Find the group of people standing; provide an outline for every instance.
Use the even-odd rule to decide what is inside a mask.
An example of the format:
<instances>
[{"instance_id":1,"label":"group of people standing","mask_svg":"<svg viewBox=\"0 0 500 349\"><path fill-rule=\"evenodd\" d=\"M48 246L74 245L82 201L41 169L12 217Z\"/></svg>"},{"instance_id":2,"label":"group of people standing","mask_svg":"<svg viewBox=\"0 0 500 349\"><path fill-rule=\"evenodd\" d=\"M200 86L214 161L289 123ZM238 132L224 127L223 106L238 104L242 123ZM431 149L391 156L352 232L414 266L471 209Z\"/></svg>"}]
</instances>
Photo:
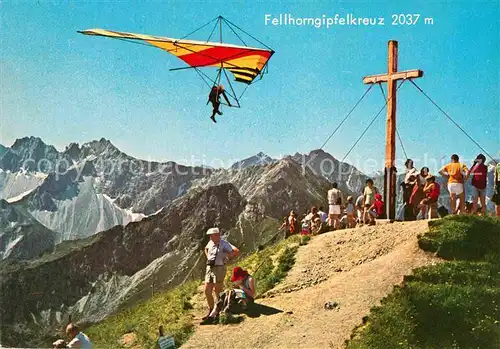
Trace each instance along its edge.
<instances>
[{"instance_id":1,"label":"group of people standing","mask_svg":"<svg viewBox=\"0 0 500 349\"><path fill-rule=\"evenodd\" d=\"M300 220L295 210L290 211L289 216L284 218L283 222L279 230L285 229L285 237L299 233L303 235L311 234L313 235L332 230L336 230L342 228L353 228L359 224L363 224L374 225L377 218L384 218L385 212L385 205L379 192L372 179L368 179L364 188L360 196L354 201L353 196L346 196L338 187L336 182L332 183L331 188L327 193L328 211L326 212L323 206L313 206L308 214L304 214Z\"/></svg>"},{"instance_id":2,"label":"group of people standing","mask_svg":"<svg viewBox=\"0 0 500 349\"><path fill-rule=\"evenodd\" d=\"M344 194L338 187L338 183L333 183L327 194L328 212L321 206L314 206L300 221L294 209L285 217L281 229L285 228L285 237L294 234L315 234L344 227L352 228L359 224L374 225L377 218L385 218L385 204L379 191L372 179L367 179L361 195L354 201L351 195L343 202ZM211 228L206 232L210 239L205 249L207 260L205 276L205 291L208 307L208 311L202 323L213 323L222 311L226 311L235 304L245 307L253 303L256 287L254 278L245 270L238 266L233 269L231 279L234 287L223 292L223 284L226 273L226 263L238 255L240 250L221 238L219 228ZM447 179L447 188L450 194L450 210L452 214L465 213L465 182L472 177L473 196L472 211L486 213L487 168L485 155L479 154L470 169L464 164L459 162L459 155L453 154L449 163L440 169L439 174ZM413 162L410 158L405 164L406 172L403 187L403 200L406 206L404 219L425 218L430 208L437 206L441 188L435 176L430 173L429 168L424 167L419 171L415 169ZM496 204L496 214L500 216L500 164L496 164L494 177L495 185L494 194L491 200Z\"/></svg>"},{"instance_id":3,"label":"group of people standing","mask_svg":"<svg viewBox=\"0 0 500 349\"><path fill-rule=\"evenodd\" d=\"M446 179L446 187L449 193L450 197L449 211L444 210L443 214L460 214L469 213L486 215L487 211L486 195L488 178L488 168L486 164L486 157L482 154L478 155L469 169L464 163L461 163L457 154L451 155L451 161L439 170L439 174ZM436 180L435 176L429 173L429 168L423 166L420 171L416 170L411 159L408 159L405 164L406 168L405 181L401 184L403 188L403 199L405 206L404 216L405 220L411 220L419 217L423 218L427 216L426 208L437 206L438 199L441 191L441 186ZM500 173L500 164L496 164L494 176L494 193L491 200L496 206L496 216L500 215L500 187L499 183ZM472 200L468 206L466 200L467 196L465 184L470 177L473 192L469 194Z\"/></svg>"},{"instance_id":4,"label":"group of people standing","mask_svg":"<svg viewBox=\"0 0 500 349\"><path fill-rule=\"evenodd\" d=\"M405 178L401 185L403 189L404 215L404 220L412 220L420 217L421 219L428 217L428 213L427 211L437 206L441 188L435 176L431 174L428 167L422 167L419 172L413 165L413 160L409 159L405 163L406 171Z\"/></svg>"}]
</instances>

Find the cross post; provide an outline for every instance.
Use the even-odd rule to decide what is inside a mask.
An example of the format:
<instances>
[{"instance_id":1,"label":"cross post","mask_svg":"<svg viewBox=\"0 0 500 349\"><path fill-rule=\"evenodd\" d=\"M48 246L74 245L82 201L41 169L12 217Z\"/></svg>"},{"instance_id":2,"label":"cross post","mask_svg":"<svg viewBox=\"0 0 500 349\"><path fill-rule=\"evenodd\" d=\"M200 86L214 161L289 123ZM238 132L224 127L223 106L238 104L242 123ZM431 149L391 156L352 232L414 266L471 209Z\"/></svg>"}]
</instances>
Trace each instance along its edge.
<instances>
[{"instance_id":1,"label":"cross post","mask_svg":"<svg viewBox=\"0 0 500 349\"><path fill-rule=\"evenodd\" d=\"M423 70L417 70L398 71L398 42L391 39L388 43L388 70L387 74L382 74L363 77L363 84L370 84L386 82L388 86L386 138L384 180L384 201L386 205L386 218L392 220L395 218L396 206L396 170L395 166L396 144L396 114L397 88L396 84L398 80L417 78L423 77Z\"/></svg>"}]
</instances>

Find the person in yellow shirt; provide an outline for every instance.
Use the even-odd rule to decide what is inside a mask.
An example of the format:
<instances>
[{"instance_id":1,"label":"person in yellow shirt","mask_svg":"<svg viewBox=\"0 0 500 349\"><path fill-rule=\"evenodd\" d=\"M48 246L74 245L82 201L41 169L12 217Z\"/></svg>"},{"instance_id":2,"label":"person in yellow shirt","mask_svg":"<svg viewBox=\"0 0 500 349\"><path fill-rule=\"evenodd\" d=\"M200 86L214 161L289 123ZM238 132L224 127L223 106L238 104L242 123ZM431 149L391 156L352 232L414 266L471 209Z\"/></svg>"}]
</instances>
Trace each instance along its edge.
<instances>
[{"instance_id":1,"label":"person in yellow shirt","mask_svg":"<svg viewBox=\"0 0 500 349\"><path fill-rule=\"evenodd\" d=\"M457 198L459 201L459 210L460 214L465 213L465 193L464 182L468 179L468 175L469 171L466 165L459 162L459 157L456 153L451 156L451 162L444 166L438 173L443 176L448 178L448 190L450 194L450 208L451 214L456 214Z\"/></svg>"}]
</instances>

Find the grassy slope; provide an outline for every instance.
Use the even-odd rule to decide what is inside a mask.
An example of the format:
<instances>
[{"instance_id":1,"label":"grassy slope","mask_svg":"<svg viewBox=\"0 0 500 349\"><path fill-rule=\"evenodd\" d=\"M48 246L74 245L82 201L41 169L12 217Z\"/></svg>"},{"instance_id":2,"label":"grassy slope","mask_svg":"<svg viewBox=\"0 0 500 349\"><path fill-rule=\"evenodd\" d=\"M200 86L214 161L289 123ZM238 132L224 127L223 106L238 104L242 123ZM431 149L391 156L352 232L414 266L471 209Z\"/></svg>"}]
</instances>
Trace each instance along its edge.
<instances>
[{"instance_id":1,"label":"grassy slope","mask_svg":"<svg viewBox=\"0 0 500 349\"><path fill-rule=\"evenodd\" d=\"M395 287L394 291L382 301L382 306L373 308L369 316L364 319L364 325L354 331L352 338L346 345L348 349L375 348L482 348L497 348L500 342L500 220L486 217L458 216L430 222L430 231L419 239L419 246L425 250L434 252L440 257L450 261L437 265L416 269L413 275L405 277L404 287Z\"/></svg>"},{"instance_id":2,"label":"grassy slope","mask_svg":"<svg viewBox=\"0 0 500 349\"><path fill-rule=\"evenodd\" d=\"M156 294L149 300L142 302L131 308L108 318L101 322L85 330L85 332L93 342L95 347L102 348L115 348L120 347L118 343L124 334L134 332L137 336L137 340L143 348L154 348L157 337L157 330L159 325L163 325L166 333L172 335L177 343L183 343L193 331L192 318L190 312L191 307L190 300L196 291L198 286L198 282L189 282L170 291Z\"/></svg>"},{"instance_id":3,"label":"grassy slope","mask_svg":"<svg viewBox=\"0 0 500 349\"><path fill-rule=\"evenodd\" d=\"M97 324L85 329L85 333L90 337L96 348L120 348L119 341L125 333L134 332L137 336L137 341L141 348L153 348L157 337L157 329L159 325L163 325L166 333L172 335L178 345L186 341L194 329L192 315L191 299L196 293L201 282L191 282L166 292L158 293L154 297L116 315L112 316ZM253 273L256 280L257 290L257 296L270 289L285 277L295 261L295 253L298 248L299 238L294 236L252 254L238 262L239 265ZM228 274L226 280L227 285L229 285L231 267L228 267Z\"/></svg>"}]
</instances>

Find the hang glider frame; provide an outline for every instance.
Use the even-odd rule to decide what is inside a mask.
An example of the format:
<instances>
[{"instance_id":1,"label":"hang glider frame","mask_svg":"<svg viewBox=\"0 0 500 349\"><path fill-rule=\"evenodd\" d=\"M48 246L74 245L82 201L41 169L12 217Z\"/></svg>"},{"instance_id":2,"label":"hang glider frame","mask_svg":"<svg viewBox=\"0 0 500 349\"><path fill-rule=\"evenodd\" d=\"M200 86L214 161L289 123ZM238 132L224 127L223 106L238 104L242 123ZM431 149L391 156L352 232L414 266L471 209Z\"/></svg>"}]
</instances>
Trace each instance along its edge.
<instances>
[{"instance_id":1,"label":"hang glider frame","mask_svg":"<svg viewBox=\"0 0 500 349\"><path fill-rule=\"evenodd\" d=\"M247 85L240 95L241 96L237 96L232 83L224 67L224 63L235 69L246 69L228 62L232 57L231 55L225 59L220 61L221 68L218 69L216 79L211 79L209 76L199 69L205 65L193 67L190 66L186 67L171 68L170 71L174 71L194 69L203 80L210 88L220 84L221 76L221 72L223 71L226 80L230 88L230 92L226 90L226 92L237 104L230 106L240 108L240 100L250 85L257 81L262 80L263 76L268 73L268 59L257 75L259 79L254 78L251 82L246 84ZM274 50L264 43L236 25L222 16L218 16L180 39L179 40L185 39L214 22L215 23L211 32L206 41L208 44L218 26L219 30L219 42L222 43L223 39L223 23L234 33L244 46L248 46L246 43L236 31L236 29L247 35L271 51L271 55L274 54ZM177 42L174 42L174 46L190 51L215 60L217 59L208 55L197 52ZM226 102L220 102L225 105L229 106ZM212 84L208 83L207 80L211 82Z\"/></svg>"},{"instance_id":2,"label":"hang glider frame","mask_svg":"<svg viewBox=\"0 0 500 349\"><path fill-rule=\"evenodd\" d=\"M175 50L182 49L204 57L210 59L210 63L193 66L187 66L169 69L171 71L177 71L190 69L194 69L210 89L215 85L219 85L223 75L230 89L226 89L226 93L235 103L230 106L240 108L240 100L250 85L257 81L262 80L263 76L268 73L268 66L269 60L274 53L272 49L261 41L232 22L221 16L218 16L183 37L171 42L176 49L162 49L170 53ZM223 40L223 25L230 29L247 49L249 52L256 51L269 50L270 55L260 70L239 66L229 61L233 58L237 58L239 53L221 59L208 54L196 51L190 48L189 42L182 41L213 23L214 25L209 36L205 42L201 41L193 41L193 44L198 44L209 43L213 36L217 28L219 28L219 43L222 44ZM237 75L235 80L246 84L246 86L238 97L226 70L230 70L234 74L245 75L245 69L250 76L254 76L250 82L243 79L238 80ZM114 37L116 39L131 43L157 48L154 44L141 42L142 38L130 37ZM259 48L249 47L237 31L239 31L251 38L267 49ZM201 68L214 66L214 62L220 66L217 70L217 74L215 80L208 76ZM164 38L152 37L147 41L163 41ZM86 34L86 31L78 31L79 33ZM235 47L242 47L240 46L229 45ZM224 101L222 104L227 105Z\"/></svg>"}]
</instances>

